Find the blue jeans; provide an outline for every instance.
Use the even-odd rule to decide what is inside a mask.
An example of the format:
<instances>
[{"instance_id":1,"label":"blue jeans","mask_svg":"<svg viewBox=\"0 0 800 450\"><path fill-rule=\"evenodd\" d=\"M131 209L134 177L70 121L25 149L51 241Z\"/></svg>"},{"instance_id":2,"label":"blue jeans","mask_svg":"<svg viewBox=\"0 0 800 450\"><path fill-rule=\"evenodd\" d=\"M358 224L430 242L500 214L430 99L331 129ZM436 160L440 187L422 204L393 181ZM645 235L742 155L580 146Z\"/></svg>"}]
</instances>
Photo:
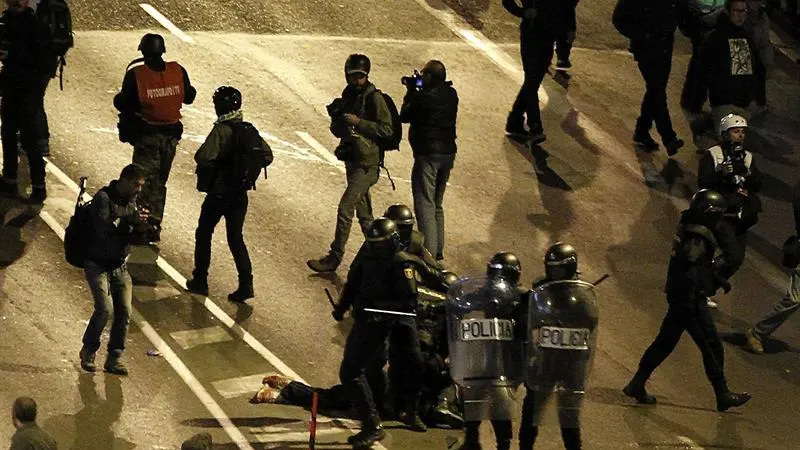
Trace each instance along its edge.
<instances>
[{"instance_id":1,"label":"blue jeans","mask_svg":"<svg viewBox=\"0 0 800 450\"><path fill-rule=\"evenodd\" d=\"M113 313L113 319L108 346L108 357L119 357L123 352L128 329L132 300L132 282L126 264L112 270L108 270L88 260L84 270L94 301L94 311L89 321L83 337L84 350L88 353L94 353L99 349L101 335L109 319L109 315Z\"/></svg>"},{"instance_id":2,"label":"blue jeans","mask_svg":"<svg viewBox=\"0 0 800 450\"><path fill-rule=\"evenodd\" d=\"M435 154L435 155L415 156L411 179L415 213L419 229L425 236L425 246L429 251L434 252L437 258L442 259L445 240L445 229L444 214L442 203L450 173L454 165L455 155Z\"/></svg>"}]
</instances>

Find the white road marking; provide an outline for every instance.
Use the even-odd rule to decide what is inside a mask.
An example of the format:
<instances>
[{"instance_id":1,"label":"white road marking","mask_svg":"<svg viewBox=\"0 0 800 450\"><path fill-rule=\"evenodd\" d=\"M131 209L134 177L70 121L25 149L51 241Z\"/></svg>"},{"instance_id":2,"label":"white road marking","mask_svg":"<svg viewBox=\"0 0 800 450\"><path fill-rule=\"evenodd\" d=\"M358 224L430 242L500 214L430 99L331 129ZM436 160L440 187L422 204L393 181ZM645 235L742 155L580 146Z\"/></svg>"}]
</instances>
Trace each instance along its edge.
<instances>
[{"instance_id":1,"label":"white road marking","mask_svg":"<svg viewBox=\"0 0 800 450\"><path fill-rule=\"evenodd\" d=\"M287 429L279 427L271 427L275 430L271 430L267 433L253 433L255 440L260 443L284 443L305 442L309 440L308 431L290 431ZM326 435L333 435L348 431L347 429L318 429L315 436L320 437ZM278 448L276 447L268 447L271 448ZM282 445L280 448L284 448Z\"/></svg>"},{"instance_id":2,"label":"white road marking","mask_svg":"<svg viewBox=\"0 0 800 450\"><path fill-rule=\"evenodd\" d=\"M303 131L296 131L296 134L312 148L320 156L343 172L345 171L344 163L337 159L335 155L308 133Z\"/></svg>"},{"instance_id":3,"label":"white road marking","mask_svg":"<svg viewBox=\"0 0 800 450\"><path fill-rule=\"evenodd\" d=\"M246 394L250 394L251 395L258 391L265 375L263 372L262 374L258 374L234 378L214 381L211 384L223 398L231 398Z\"/></svg>"},{"instance_id":4,"label":"white road marking","mask_svg":"<svg viewBox=\"0 0 800 450\"><path fill-rule=\"evenodd\" d=\"M687 445L689 449L694 450L704 450L704 447L701 446L691 439L685 436L678 436L678 440L682 442L683 444Z\"/></svg>"},{"instance_id":5,"label":"white road marking","mask_svg":"<svg viewBox=\"0 0 800 450\"><path fill-rule=\"evenodd\" d=\"M140 314L136 308L131 307L131 319L162 355L189 388L212 415L240 450L254 450L249 442L202 385L183 362L172 350L169 346L158 334L144 317ZM66 230L46 211L41 211L39 215L43 220L56 234L63 241ZM57 173L51 171L54 175Z\"/></svg>"},{"instance_id":6,"label":"white road marking","mask_svg":"<svg viewBox=\"0 0 800 450\"><path fill-rule=\"evenodd\" d=\"M193 348L202 345L233 341L233 337L226 330L219 326L210 327L171 332L170 336L185 350Z\"/></svg>"},{"instance_id":7,"label":"white road marking","mask_svg":"<svg viewBox=\"0 0 800 450\"><path fill-rule=\"evenodd\" d=\"M181 295L181 292L174 288L171 283L164 280L158 280L155 286L133 286L133 293L137 300L144 303L147 302L152 302ZM128 262L131 263L135 263L131 257Z\"/></svg>"},{"instance_id":8,"label":"white road marking","mask_svg":"<svg viewBox=\"0 0 800 450\"><path fill-rule=\"evenodd\" d=\"M196 41L187 34L181 30L173 23L155 8L151 5L146 3L140 3L139 6L157 21L165 28L177 37L187 43L192 44Z\"/></svg>"}]
</instances>

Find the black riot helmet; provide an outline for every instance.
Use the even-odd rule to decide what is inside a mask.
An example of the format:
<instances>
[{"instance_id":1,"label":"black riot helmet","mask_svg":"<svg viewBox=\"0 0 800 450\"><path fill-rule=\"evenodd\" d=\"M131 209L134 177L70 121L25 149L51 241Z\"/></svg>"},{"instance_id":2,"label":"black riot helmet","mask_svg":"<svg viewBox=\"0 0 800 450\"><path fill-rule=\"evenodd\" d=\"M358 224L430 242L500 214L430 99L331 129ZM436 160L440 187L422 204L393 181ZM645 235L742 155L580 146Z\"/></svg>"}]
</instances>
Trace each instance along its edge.
<instances>
[{"instance_id":1,"label":"black riot helmet","mask_svg":"<svg viewBox=\"0 0 800 450\"><path fill-rule=\"evenodd\" d=\"M705 224L713 226L722 219L726 208L726 202L723 196L719 193L713 190L707 189L703 189L694 194L691 200L689 210L701 221Z\"/></svg>"},{"instance_id":2,"label":"black riot helmet","mask_svg":"<svg viewBox=\"0 0 800 450\"><path fill-rule=\"evenodd\" d=\"M502 278L513 284L517 284L521 275L521 264L517 256L509 252L501 252L495 254L490 260L487 265L487 276L491 278Z\"/></svg>"},{"instance_id":3,"label":"black riot helmet","mask_svg":"<svg viewBox=\"0 0 800 450\"><path fill-rule=\"evenodd\" d=\"M239 90L230 86L222 86L216 89L212 97L216 113L219 116L235 111L240 110L242 103L242 96Z\"/></svg>"},{"instance_id":4,"label":"black riot helmet","mask_svg":"<svg viewBox=\"0 0 800 450\"><path fill-rule=\"evenodd\" d=\"M152 33L146 33L142 38L138 47L138 49L144 57L155 57L160 56L166 52L165 42L163 37L161 35Z\"/></svg>"},{"instance_id":5,"label":"black riot helmet","mask_svg":"<svg viewBox=\"0 0 800 450\"><path fill-rule=\"evenodd\" d=\"M394 204L388 207L384 214L385 217L394 221L397 226L402 241L408 242L411 237L411 233L413 229L414 221L414 217L410 208L406 205L397 203L399 204Z\"/></svg>"},{"instance_id":6,"label":"black riot helmet","mask_svg":"<svg viewBox=\"0 0 800 450\"><path fill-rule=\"evenodd\" d=\"M567 280L576 278L578 271L578 256L576 251L572 245L561 242L558 242L549 248L545 254L544 261L546 277L549 280Z\"/></svg>"},{"instance_id":7,"label":"black riot helmet","mask_svg":"<svg viewBox=\"0 0 800 450\"><path fill-rule=\"evenodd\" d=\"M355 73L360 73L366 76L370 73L371 65L370 59L366 55L360 54L351 54L347 59L344 66L345 74L348 75Z\"/></svg>"},{"instance_id":8,"label":"black riot helmet","mask_svg":"<svg viewBox=\"0 0 800 450\"><path fill-rule=\"evenodd\" d=\"M374 257L383 258L388 258L397 252L400 247L400 238L396 224L392 220L385 217L379 217L371 222L366 231L365 237L369 251Z\"/></svg>"},{"instance_id":9,"label":"black riot helmet","mask_svg":"<svg viewBox=\"0 0 800 450\"><path fill-rule=\"evenodd\" d=\"M447 286L451 286L457 282L458 281L458 277L455 273L447 271L443 272L442 273L442 280Z\"/></svg>"}]
</instances>

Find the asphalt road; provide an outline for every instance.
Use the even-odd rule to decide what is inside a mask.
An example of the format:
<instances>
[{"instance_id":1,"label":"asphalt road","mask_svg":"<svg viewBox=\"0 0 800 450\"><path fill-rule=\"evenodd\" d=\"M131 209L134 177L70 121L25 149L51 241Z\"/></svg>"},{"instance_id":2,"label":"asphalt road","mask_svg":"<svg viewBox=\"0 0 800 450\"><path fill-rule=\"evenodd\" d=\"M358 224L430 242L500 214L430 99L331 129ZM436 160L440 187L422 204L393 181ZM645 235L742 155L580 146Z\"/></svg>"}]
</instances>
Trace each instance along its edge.
<instances>
[{"instance_id":1,"label":"asphalt road","mask_svg":"<svg viewBox=\"0 0 800 450\"><path fill-rule=\"evenodd\" d=\"M558 239L576 244L586 280L612 274L600 289L601 324L600 345L584 415L584 441L589 449L655 448L793 449L800 440L796 426L800 333L791 321L774 336L763 356L750 355L737 346L743 330L785 292L788 276L779 266L781 242L793 231L788 187L795 183L800 137L797 77L780 71L769 83L771 115L754 125L750 143L765 177L763 220L752 231L747 263L735 277L732 294L719 297L718 326L727 339L726 371L732 388L751 391L755 398L743 408L718 414L697 351L688 337L656 373L648 388L660 398L658 407L636 407L620 392L657 330L666 307L662 287L675 223L695 185L698 156L690 144L669 163L664 153L640 154L629 144L643 85L625 43L609 24L613 0L580 3L573 75L568 88L548 77L543 118L548 141L535 153L506 139L501 128L520 83L516 21L495 1L484 0L234 1L158 1L150 4L185 34L172 34L135 2L73 0L77 46L69 53L63 92L53 83L46 98L52 133L48 200L41 215L5 199L0 204L4 226L0 232L0 404L9 405L17 395L31 394L40 402L40 422L57 437L61 448L80 450L177 448L182 440L198 431L211 431L218 449L305 449L307 412L296 408L248 404L264 373L283 370L322 387L335 383L348 324L333 323L322 288L338 287L359 241L353 234L345 262L335 278L310 275L304 260L324 255L332 238L336 205L344 185L343 169L331 155L336 142L328 131L324 106L342 90L342 64L349 53L364 52L373 59L372 81L399 101L405 92L398 79L433 58L443 60L460 95L459 154L446 197L448 266L461 275L479 274L492 253L508 249L521 256L525 283L541 275L543 250ZM159 261L151 250L137 249L130 266L135 279L135 316L125 357L132 374L127 378L81 374L76 356L92 304L81 273L64 263L59 238L51 229L65 226L76 196L67 180L88 176L92 194L130 162L131 148L117 141L112 99L143 32L158 31L167 38L167 56L184 64L199 92L195 105L184 109L185 134L172 170ZM193 154L214 121L211 93L225 83L243 90L245 116L262 130L276 154L267 179L251 195L245 234L253 258L257 298L244 308L224 300L237 281L222 231L215 236L210 300L187 295L179 284L192 270L193 237L202 197L195 189ZM395 192L383 176L372 196L376 214L395 201L410 202L411 150L390 154L387 165L398 184ZM447 437L461 434L441 429L417 435L391 423L386 449L445 449ZM678 134L691 141L677 101L688 58L686 41L680 38L674 59L670 98ZM324 448L346 448L347 423L328 421L320 426ZM558 427L552 419L542 431L538 448L561 449ZM6 442L14 430L9 423L0 426L0 442ZM162 348L163 358L144 354L152 348ZM485 448L493 448L488 428L484 434Z\"/></svg>"}]
</instances>

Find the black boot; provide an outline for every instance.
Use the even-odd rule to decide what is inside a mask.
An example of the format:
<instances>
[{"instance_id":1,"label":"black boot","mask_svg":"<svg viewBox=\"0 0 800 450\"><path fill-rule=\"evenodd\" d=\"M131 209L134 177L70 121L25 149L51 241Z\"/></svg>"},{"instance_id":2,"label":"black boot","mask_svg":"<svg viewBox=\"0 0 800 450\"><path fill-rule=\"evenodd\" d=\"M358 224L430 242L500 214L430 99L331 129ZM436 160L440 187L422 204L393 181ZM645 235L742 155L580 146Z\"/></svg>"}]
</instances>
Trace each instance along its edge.
<instances>
[{"instance_id":1,"label":"black boot","mask_svg":"<svg viewBox=\"0 0 800 450\"><path fill-rule=\"evenodd\" d=\"M205 277L201 277L194 275L192 279L188 280L186 283L186 287L188 292L206 296L209 294L209 290L207 280Z\"/></svg>"},{"instance_id":2,"label":"black boot","mask_svg":"<svg viewBox=\"0 0 800 450\"><path fill-rule=\"evenodd\" d=\"M456 450L482 450L479 437L479 433L480 421L469 421L465 423L465 435L464 439L462 443Z\"/></svg>"},{"instance_id":3,"label":"black boot","mask_svg":"<svg viewBox=\"0 0 800 450\"><path fill-rule=\"evenodd\" d=\"M242 303L246 300L250 299L254 297L253 280L252 275L248 276L239 276L239 286L237 290L227 296L229 301Z\"/></svg>"},{"instance_id":4,"label":"black boot","mask_svg":"<svg viewBox=\"0 0 800 450\"><path fill-rule=\"evenodd\" d=\"M379 418L376 414L372 414L367 419L362 422L362 427L360 432L348 438L348 443L352 445L354 449L368 449L376 442L382 440L385 436L385 432L382 426Z\"/></svg>"},{"instance_id":5,"label":"black boot","mask_svg":"<svg viewBox=\"0 0 800 450\"><path fill-rule=\"evenodd\" d=\"M509 115L507 119L505 130L506 134L511 138L522 141L527 141L531 139L531 133L525 128L524 123L524 117L520 116L515 116Z\"/></svg>"},{"instance_id":6,"label":"black boot","mask_svg":"<svg viewBox=\"0 0 800 450\"><path fill-rule=\"evenodd\" d=\"M32 204L40 204L44 203L44 202L47 197L46 188L43 186L33 186L32 191L30 196L27 200L27 203Z\"/></svg>"},{"instance_id":7,"label":"black boot","mask_svg":"<svg viewBox=\"0 0 800 450\"><path fill-rule=\"evenodd\" d=\"M648 394L645 388L646 379L637 374L633 378L623 389L623 393L627 396L636 399L637 402L643 404L655 404L657 399L653 396Z\"/></svg>"},{"instance_id":8,"label":"black boot","mask_svg":"<svg viewBox=\"0 0 800 450\"><path fill-rule=\"evenodd\" d=\"M120 356L118 355L109 354L104 365L104 370L109 373L122 376L127 376L128 372L127 368L120 361Z\"/></svg>"},{"instance_id":9,"label":"black boot","mask_svg":"<svg viewBox=\"0 0 800 450\"><path fill-rule=\"evenodd\" d=\"M427 431L427 427L420 417L416 410L411 411L403 411L398 414L398 420L403 423L411 430L417 432L423 432Z\"/></svg>"},{"instance_id":10,"label":"black boot","mask_svg":"<svg viewBox=\"0 0 800 450\"><path fill-rule=\"evenodd\" d=\"M95 357L95 353L87 351L85 348L81 348L79 355L80 361L80 365L82 369L88 372L96 372Z\"/></svg>"},{"instance_id":11,"label":"black boot","mask_svg":"<svg viewBox=\"0 0 800 450\"><path fill-rule=\"evenodd\" d=\"M714 388L718 411L723 412L732 407L742 406L750 400L752 395L746 392L738 393L730 391L725 381L714 382Z\"/></svg>"}]
</instances>

